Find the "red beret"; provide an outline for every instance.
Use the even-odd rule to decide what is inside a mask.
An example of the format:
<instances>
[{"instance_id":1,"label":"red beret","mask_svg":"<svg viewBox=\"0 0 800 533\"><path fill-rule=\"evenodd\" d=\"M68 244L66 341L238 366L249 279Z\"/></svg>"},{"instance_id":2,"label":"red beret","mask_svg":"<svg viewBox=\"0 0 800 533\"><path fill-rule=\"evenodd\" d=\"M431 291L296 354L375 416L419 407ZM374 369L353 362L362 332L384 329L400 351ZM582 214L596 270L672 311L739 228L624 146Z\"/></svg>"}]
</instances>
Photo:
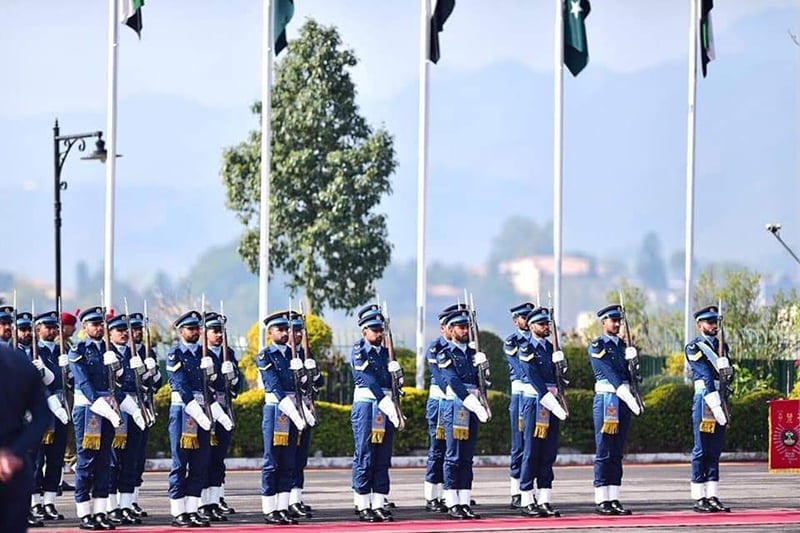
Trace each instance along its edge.
<instances>
[{"instance_id":1,"label":"red beret","mask_svg":"<svg viewBox=\"0 0 800 533\"><path fill-rule=\"evenodd\" d=\"M77 317L74 315L70 313L66 312L62 312L61 315L61 322L64 326L65 325L75 326L77 322Z\"/></svg>"}]
</instances>

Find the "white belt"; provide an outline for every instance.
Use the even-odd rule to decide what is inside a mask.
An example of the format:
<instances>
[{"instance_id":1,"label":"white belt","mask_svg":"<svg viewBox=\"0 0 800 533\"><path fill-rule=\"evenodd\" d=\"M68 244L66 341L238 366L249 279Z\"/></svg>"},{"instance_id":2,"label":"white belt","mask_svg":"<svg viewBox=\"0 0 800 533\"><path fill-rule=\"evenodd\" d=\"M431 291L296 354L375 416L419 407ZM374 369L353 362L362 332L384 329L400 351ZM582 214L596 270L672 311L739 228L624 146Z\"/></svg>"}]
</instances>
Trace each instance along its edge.
<instances>
[{"instance_id":1,"label":"white belt","mask_svg":"<svg viewBox=\"0 0 800 533\"><path fill-rule=\"evenodd\" d=\"M705 391L706 391L706 389L705 384L703 380L695 380L694 383L694 392L697 393L701 393ZM714 380L715 391L719 389L719 380Z\"/></svg>"},{"instance_id":2,"label":"white belt","mask_svg":"<svg viewBox=\"0 0 800 533\"><path fill-rule=\"evenodd\" d=\"M537 396L537 393L535 389L532 384L524 383L520 383L520 393L527 396ZM512 392L513 390L513 381L512 383Z\"/></svg>"},{"instance_id":3,"label":"white belt","mask_svg":"<svg viewBox=\"0 0 800 533\"><path fill-rule=\"evenodd\" d=\"M522 381L518 380L512 380L511 383L511 388L512 394L520 394L524 392L525 386L526 385L531 386L528 384L524 384Z\"/></svg>"},{"instance_id":4,"label":"white belt","mask_svg":"<svg viewBox=\"0 0 800 533\"><path fill-rule=\"evenodd\" d=\"M179 392L173 391L171 394L171 405L183 406L184 404L183 400ZM193 391L194 400L202 406L206 402L202 392L197 391Z\"/></svg>"},{"instance_id":5,"label":"white belt","mask_svg":"<svg viewBox=\"0 0 800 533\"><path fill-rule=\"evenodd\" d=\"M440 386L436 385L431 385L429 389L429 398L438 400L445 399L445 394L442 390Z\"/></svg>"},{"instance_id":6,"label":"white belt","mask_svg":"<svg viewBox=\"0 0 800 533\"><path fill-rule=\"evenodd\" d=\"M444 399L450 400L454 400L457 396L451 387L448 385L446 389L446 398ZM474 395L474 396L478 397L479 393L477 387L465 384L465 386L470 394Z\"/></svg>"},{"instance_id":7,"label":"white belt","mask_svg":"<svg viewBox=\"0 0 800 533\"><path fill-rule=\"evenodd\" d=\"M80 390L76 388L74 395L74 407L90 406L91 402L86 397Z\"/></svg>"},{"instance_id":8,"label":"white belt","mask_svg":"<svg viewBox=\"0 0 800 533\"><path fill-rule=\"evenodd\" d=\"M354 401L372 401L376 399L372 391L367 387L356 387L354 391ZM382 389L384 396L390 397L392 393L391 389Z\"/></svg>"},{"instance_id":9,"label":"white belt","mask_svg":"<svg viewBox=\"0 0 800 533\"><path fill-rule=\"evenodd\" d=\"M272 392L265 392L265 404L275 405L280 403L280 401L276 395ZM290 398L293 401L295 394L294 392L284 392L285 396Z\"/></svg>"},{"instance_id":10,"label":"white belt","mask_svg":"<svg viewBox=\"0 0 800 533\"><path fill-rule=\"evenodd\" d=\"M595 383L594 389L596 393L597 392L607 393L608 392L613 393L617 392L614 386L609 383L603 383L597 382L599 383Z\"/></svg>"}]
</instances>

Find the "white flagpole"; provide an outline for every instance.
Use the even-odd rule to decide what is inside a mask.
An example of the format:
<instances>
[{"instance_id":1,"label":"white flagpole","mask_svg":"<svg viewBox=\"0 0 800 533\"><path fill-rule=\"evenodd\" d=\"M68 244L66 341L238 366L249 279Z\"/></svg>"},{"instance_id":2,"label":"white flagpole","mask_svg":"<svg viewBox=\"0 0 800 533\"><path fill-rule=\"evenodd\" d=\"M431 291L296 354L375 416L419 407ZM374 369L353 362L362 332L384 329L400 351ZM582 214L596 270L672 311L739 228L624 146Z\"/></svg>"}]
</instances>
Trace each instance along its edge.
<instances>
[{"instance_id":1,"label":"white flagpole","mask_svg":"<svg viewBox=\"0 0 800 533\"><path fill-rule=\"evenodd\" d=\"M427 152L428 144L429 76L430 64L428 60L430 41L431 0L421 0L420 27L419 100L418 146L417 217L417 247L416 298L417 307L416 326L416 389L425 389L424 375L425 367L425 310L426 288L426 258L425 253L426 221L426 189L428 169L428 156Z\"/></svg>"},{"instance_id":2,"label":"white flagpole","mask_svg":"<svg viewBox=\"0 0 800 533\"><path fill-rule=\"evenodd\" d=\"M553 273L554 283L553 292L554 296L553 301L556 323L561 324L561 286L562 264L562 245L563 167L563 39L563 0L555 0L556 9L554 32L554 82L553 161L553 184L554 188L553 207L553 213L554 221L553 226L554 266Z\"/></svg>"},{"instance_id":3,"label":"white flagpole","mask_svg":"<svg viewBox=\"0 0 800 533\"><path fill-rule=\"evenodd\" d=\"M694 200L695 156L696 96L697 74L697 25L699 18L697 0L689 0L690 5L688 83L687 151L686 178L686 209L685 232L685 299L684 310L685 316L684 326L685 342L688 343L693 336L692 310L694 286L693 268L694 250Z\"/></svg>"},{"instance_id":4,"label":"white flagpole","mask_svg":"<svg viewBox=\"0 0 800 533\"><path fill-rule=\"evenodd\" d=\"M261 321L267 316L268 310L269 245L270 186L271 154L271 99L274 38L274 20L272 0L263 0L262 33L264 41L262 45L262 83L261 144L260 203L259 287L259 306L258 310L259 336L259 347L265 346L265 331Z\"/></svg>"},{"instance_id":5,"label":"white flagpole","mask_svg":"<svg viewBox=\"0 0 800 533\"><path fill-rule=\"evenodd\" d=\"M104 265L104 306L110 309L112 305L112 299L114 271L115 174L116 166L117 85L118 35L118 7L117 0L109 0L108 41L108 58L107 115L106 145L107 149L106 172L105 240Z\"/></svg>"}]
</instances>

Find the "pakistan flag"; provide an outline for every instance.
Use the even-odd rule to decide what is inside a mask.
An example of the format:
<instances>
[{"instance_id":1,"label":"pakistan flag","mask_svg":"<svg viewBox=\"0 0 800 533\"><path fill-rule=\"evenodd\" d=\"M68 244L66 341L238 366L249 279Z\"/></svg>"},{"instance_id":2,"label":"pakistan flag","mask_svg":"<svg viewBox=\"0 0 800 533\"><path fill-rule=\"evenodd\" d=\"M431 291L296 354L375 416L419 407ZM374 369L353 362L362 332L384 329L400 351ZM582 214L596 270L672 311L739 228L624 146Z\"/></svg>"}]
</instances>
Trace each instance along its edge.
<instances>
[{"instance_id":1,"label":"pakistan flag","mask_svg":"<svg viewBox=\"0 0 800 533\"><path fill-rule=\"evenodd\" d=\"M564 63L572 74L576 77L588 63L588 43L585 24L585 19L589 15L591 8L589 0L564 0L563 22L564 26Z\"/></svg>"}]
</instances>

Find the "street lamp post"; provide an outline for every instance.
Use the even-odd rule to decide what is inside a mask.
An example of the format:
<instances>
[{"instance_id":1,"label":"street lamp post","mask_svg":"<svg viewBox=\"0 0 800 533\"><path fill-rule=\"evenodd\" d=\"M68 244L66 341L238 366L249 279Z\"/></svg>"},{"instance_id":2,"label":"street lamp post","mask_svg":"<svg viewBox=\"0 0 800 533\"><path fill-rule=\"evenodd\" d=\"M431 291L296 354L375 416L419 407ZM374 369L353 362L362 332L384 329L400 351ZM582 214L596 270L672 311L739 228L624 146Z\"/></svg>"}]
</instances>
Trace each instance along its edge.
<instances>
[{"instance_id":1,"label":"street lamp post","mask_svg":"<svg viewBox=\"0 0 800 533\"><path fill-rule=\"evenodd\" d=\"M55 254L55 294L56 304L61 300L61 191L67 189L67 182L61 180L61 174L64 163L71 149L75 146L82 153L86 147L86 139L97 138L94 152L81 158L85 160L98 160L104 163L107 155L101 131L69 135L61 135L57 119L53 129L54 167L54 220Z\"/></svg>"}]
</instances>

